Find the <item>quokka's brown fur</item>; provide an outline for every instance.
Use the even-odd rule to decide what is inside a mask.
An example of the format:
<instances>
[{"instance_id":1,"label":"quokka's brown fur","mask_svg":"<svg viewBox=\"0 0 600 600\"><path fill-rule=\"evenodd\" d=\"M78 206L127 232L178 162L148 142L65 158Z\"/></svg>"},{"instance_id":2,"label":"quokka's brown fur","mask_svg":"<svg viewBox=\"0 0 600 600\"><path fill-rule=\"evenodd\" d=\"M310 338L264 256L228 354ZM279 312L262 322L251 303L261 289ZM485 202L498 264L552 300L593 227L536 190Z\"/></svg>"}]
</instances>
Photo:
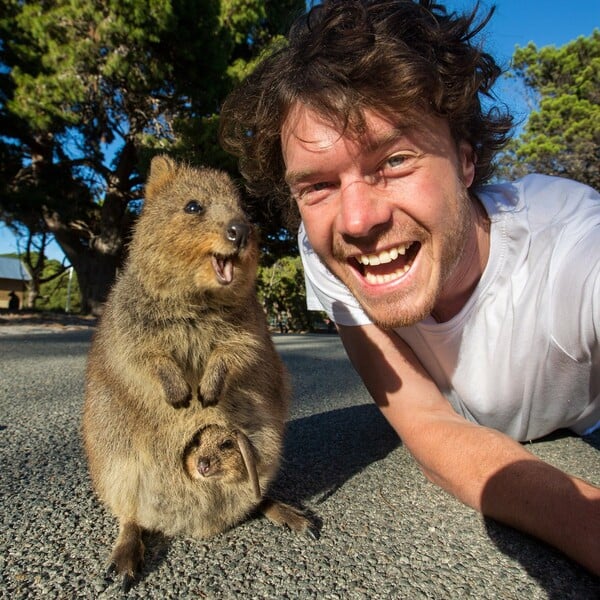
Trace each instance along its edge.
<instances>
[{"instance_id":1,"label":"quokka's brown fur","mask_svg":"<svg viewBox=\"0 0 600 600\"><path fill-rule=\"evenodd\" d=\"M265 317L254 291L258 254L256 235L241 207L236 189L228 176L215 170L190 168L160 156L153 160L146 190L145 204L135 228L127 263L111 292L89 354L83 424L83 434L91 477L98 495L119 520L120 532L110 559L118 572L131 576L138 570L145 552L140 535L143 529L205 538L229 528L259 508L271 519L303 532L311 524L294 509L265 498L258 498L248 477L191 478L184 461L196 433L208 425L241 432L252 448L260 490L266 489L278 470L289 397L288 377L268 332Z\"/></svg>"}]
</instances>

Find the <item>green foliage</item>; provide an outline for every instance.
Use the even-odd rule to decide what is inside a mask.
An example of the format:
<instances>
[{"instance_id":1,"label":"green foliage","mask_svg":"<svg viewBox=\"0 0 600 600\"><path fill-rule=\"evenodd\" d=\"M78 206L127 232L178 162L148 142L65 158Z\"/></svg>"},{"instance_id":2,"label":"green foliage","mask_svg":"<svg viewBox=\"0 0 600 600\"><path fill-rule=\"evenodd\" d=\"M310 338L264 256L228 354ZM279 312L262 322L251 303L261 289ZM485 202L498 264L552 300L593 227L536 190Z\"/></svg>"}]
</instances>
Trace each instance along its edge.
<instances>
[{"instance_id":1,"label":"green foliage","mask_svg":"<svg viewBox=\"0 0 600 600\"><path fill-rule=\"evenodd\" d=\"M307 311L303 269L300 256L283 256L269 266L260 267L257 282L257 288L258 296L265 309L269 323L273 327L278 327L279 320L283 322L290 331L303 331L312 330L324 326L324 314Z\"/></svg>"},{"instance_id":2,"label":"green foliage","mask_svg":"<svg viewBox=\"0 0 600 600\"><path fill-rule=\"evenodd\" d=\"M536 95L537 107L532 112L521 136L512 142L502 160L503 167L516 177L532 171L572 178L600 189L600 170L598 166L600 159L600 31L596 30L588 37L580 37L562 47L548 46L539 49L532 43L525 47L517 49L513 58L513 73Z\"/></svg>"},{"instance_id":3,"label":"green foliage","mask_svg":"<svg viewBox=\"0 0 600 600\"><path fill-rule=\"evenodd\" d=\"M35 303L35 309L61 312L66 310L67 306L67 297L69 293L69 270L63 272L56 278L51 277L62 270L62 265L56 260L51 259L46 262L43 274L44 279L50 278L50 280L41 284L39 295ZM81 293L79 287L76 273L72 273L70 288L69 312L78 314L81 310Z\"/></svg>"}]
</instances>

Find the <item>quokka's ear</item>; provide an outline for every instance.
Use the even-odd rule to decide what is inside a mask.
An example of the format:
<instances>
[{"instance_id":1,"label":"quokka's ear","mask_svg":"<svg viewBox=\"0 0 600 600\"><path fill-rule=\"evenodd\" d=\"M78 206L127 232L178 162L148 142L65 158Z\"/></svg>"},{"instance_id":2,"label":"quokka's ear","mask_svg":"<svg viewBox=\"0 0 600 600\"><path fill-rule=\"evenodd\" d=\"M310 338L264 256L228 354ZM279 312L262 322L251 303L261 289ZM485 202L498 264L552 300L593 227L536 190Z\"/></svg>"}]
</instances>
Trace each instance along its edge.
<instances>
[{"instance_id":1,"label":"quokka's ear","mask_svg":"<svg viewBox=\"0 0 600 600\"><path fill-rule=\"evenodd\" d=\"M172 178L176 171L176 163L169 157L165 155L157 155L152 160L150 166L150 170L146 186L146 198L151 197L158 188Z\"/></svg>"},{"instance_id":2,"label":"quokka's ear","mask_svg":"<svg viewBox=\"0 0 600 600\"><path fill-rule=\"evenodd\" d=\"M239 431L235 432L237 442L255 495L256 499L259 500L262 498L253 449L250 441L245 434Z\"/></svg>"}]
</instances>

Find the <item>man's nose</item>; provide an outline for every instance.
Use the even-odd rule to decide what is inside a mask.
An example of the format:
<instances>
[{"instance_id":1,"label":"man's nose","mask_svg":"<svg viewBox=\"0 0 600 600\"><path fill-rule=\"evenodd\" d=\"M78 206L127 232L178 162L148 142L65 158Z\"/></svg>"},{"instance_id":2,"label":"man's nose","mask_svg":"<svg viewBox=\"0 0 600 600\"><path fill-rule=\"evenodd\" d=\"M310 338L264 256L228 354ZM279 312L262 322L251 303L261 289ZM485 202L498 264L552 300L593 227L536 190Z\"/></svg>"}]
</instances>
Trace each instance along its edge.
<instances>
[{"instance_id":1,"label":"man's nose","mask_svg":"<svg viewBox=\"0 0 600 600\"><path fill-rule=\"evenodd\" d=\"M376 188L377 186L359 180L350 182L340 188L340 208L338 228L340 233L355 238L367 237L377 227L387 223L391 218L391 207L387 201Z\"/></svg>"}]
</instances>

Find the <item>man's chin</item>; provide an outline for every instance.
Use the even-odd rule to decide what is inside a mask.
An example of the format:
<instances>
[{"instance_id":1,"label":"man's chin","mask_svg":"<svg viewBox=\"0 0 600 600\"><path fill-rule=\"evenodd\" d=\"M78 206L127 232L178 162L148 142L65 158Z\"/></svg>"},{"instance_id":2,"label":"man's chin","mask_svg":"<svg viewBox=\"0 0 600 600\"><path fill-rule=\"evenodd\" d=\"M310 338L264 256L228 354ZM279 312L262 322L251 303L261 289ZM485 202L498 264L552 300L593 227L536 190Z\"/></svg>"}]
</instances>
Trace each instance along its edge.
<instances>
[{"instance_id":1,"label":"man's chin","mask_svg":"<svg viewBox=\"0 0 600 600\"><path fill-rule=\"evenodd\" d=\"M328 265L330 270L348 289L357 301L362 309L372 322L383 329L394 329L413 325L423 320L431 314L435 304L433 300L417 290L414 281L410 284L403 278L405 282L387 283L375 286L366 282L362 275L350 270L344 262L340 261Z\"/></svg>"},{"instance_id":2,"label":"man's chin","mask_svg":"<svg viewBox=\"0 0 600 600\"><path fill-rule=\"evenodd\" d=\"M428 317L433 309L433 302L413 302L396 294L388 294L376 297L371 297L361 294L355 290L353 293L364 311L371 321L382 329L394 329L404 327L411 326L423 320Z\"/></svg>"}]
</instances>

